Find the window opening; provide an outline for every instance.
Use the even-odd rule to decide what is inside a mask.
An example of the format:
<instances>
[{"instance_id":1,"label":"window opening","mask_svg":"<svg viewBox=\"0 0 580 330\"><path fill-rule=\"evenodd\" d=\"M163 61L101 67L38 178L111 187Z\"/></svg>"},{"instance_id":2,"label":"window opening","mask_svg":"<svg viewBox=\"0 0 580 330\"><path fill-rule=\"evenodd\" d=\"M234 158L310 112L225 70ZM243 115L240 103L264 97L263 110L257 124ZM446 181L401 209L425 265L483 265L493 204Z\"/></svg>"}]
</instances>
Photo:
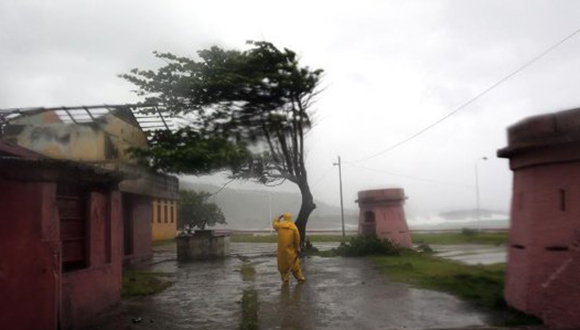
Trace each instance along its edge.
<instances>
[{"instance_id":1,"label":"window opening","mask_svg":"<svg viewBox=\"0 0 580 330\"><path fill-rule=\"evenodd\" d=\"M157 222L160 223L161 223L162 219L161 221L161 213L162 215L161 210L162 206L160 200L157 205Z\"/></svg>"},{"instance_id":2,"label":"window opening","mask_svg":"<svg viewBox=\"0 0 580 330\"><path fill-rule=\"evenodd\" d=\"M168 223L168 207L167 202L164 202L164 222L167 223Z\"/></svg>"},{"instance_id":3,"label":"window opening","mask_svg":"<svg viewBox=\"0 0 580 330\"><path fill-rule=\"evenodd\" d=\"M562 211L566 211L566 191L565 189L561 189L559 190L560 202L560 210Z\"/></svg>"},{"instance_id":4,"label":"window opening","mask_svg":"<svg viewBox=\"0 0 580 330\"><path fill-rule=\"evenodd\" d=\"M60 234L62 254L62 266L63 272L67 272L88 267L88 225L86 208L87 200L87 192L75 185L59 184L57 187L57 194L56 198L60 224Z\"/></svg>"}]
</instances>

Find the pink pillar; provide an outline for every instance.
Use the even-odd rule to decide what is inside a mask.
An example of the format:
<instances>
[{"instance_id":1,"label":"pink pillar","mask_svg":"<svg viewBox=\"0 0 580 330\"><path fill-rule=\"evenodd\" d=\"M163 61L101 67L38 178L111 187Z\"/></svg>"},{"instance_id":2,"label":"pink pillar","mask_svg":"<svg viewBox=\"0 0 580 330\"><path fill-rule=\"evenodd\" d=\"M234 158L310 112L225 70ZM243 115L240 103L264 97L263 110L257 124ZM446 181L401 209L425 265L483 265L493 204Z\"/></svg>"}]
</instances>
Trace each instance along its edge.
<instances>
[{"instance_id":1,"label":"pink pillar","mask_svg":"<svg viewBox=\"0 0 580 330\"><path fill-rule=\"evenodd\" d=\"M510 168L513 172L513 188L505 294L506 301L512 306L524 312L538 316L550 327L575 329L580 328L580 310L577 303L580 299L580 253L577 246L580 241L580 149L580 108L556 113L531 117L517 123L508 129L508 146L498 151L498 157L509 158Z\"/></svg>"},{"instance_id":2,"label":"pink pillar","mask_svg":"<svg viewBox=\"0 0 580 330\"><path fill-rule=\"evenodd\" d=\"M403 189L380 189L378 190L368 190L359 192L357 201L360 209L359 222L359 235L375 235L382 239L387 239L401 247L412 248L412 243L404 212L403 205L406 198Z\"/></svg>"}]
</instances>

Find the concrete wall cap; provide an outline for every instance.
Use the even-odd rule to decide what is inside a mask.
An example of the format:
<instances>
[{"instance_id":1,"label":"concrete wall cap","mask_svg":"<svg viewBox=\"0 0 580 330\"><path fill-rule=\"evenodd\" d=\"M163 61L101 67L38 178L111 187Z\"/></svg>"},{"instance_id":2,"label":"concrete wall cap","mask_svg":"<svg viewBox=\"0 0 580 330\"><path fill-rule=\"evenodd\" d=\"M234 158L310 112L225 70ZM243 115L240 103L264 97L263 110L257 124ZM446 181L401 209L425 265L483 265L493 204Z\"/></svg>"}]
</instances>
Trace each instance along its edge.
<instances>
[{"instance_id":1,"label":"concrete wall cap","mask_svg":"<svg viewBox=\"0 0 580 330\"><path fill-rule=\"evenodd\" d=\"M400 188L391 188L389 189L379 189L360 191L358 193L358 200L355 202L363 203L367 202L388 201L399 201L407 199L404 193L404 189Z\"/></svg>"},{"instance_id":2,"label":"concrete wall cap","mask_svg":"<svg viewBox=\"0 0 580 330\"><path fill-rule=\"evenodd\" d=\"M523 150L539 147L576 142L580 142L580 108L576 108L568 110L529 117L522 120L509 127L507 131L508 137L508 146L497 151L498 157L508 158L512 155Z\"/></svg>"}]
</instances>

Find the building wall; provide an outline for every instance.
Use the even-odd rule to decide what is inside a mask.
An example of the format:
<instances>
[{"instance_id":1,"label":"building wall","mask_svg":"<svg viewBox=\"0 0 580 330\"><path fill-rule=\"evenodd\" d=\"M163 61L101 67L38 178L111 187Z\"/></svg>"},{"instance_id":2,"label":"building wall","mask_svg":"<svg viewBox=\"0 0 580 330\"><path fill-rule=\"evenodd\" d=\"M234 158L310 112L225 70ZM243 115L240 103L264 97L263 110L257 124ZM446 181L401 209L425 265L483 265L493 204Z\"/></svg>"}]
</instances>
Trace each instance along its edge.
<instances>
[{"instance_id":1,"label":"building wall","mask_svg":"<svg viewBox=\"0 0 580 330\"><path fill-rule=\"evenodd\" d=\"M546 304L544 284L548 282L558 268L571 258L570 246L574 239L574 235L580 228L580 188L573 183L580 182L580 162L576 163L549 164L517 170L514 174L514 187L512 205L512 219L510 231L508 274L506 281L506 300L514 307L541 317Z\"/></svg>"},{"instance_id":2,"label":"building wall","mask_svg":"<svg viewBox=\"0 0 580 330\"><path fill-rule=\"evenodd\" d=\"M120 195L117 191L109 195L93 192L90 196L90 234L91 232L89 266L88 268L64 273L62 283L61 322L63 329L75 329L88 325L100 313L107 310L120 302L122 278L122 226L120 210Z\"/></svg>"},{"instance_id":3,"label":"building wall","mask_svg":"<svg viewBox=\"0 0 580 330\"><path fill-rule=\"evenodd\" d=\"M51 158L76 160L95 161L106 159L105 152L105 135L104 131L98 129L98 126L93 124L82 125L64 124L50 124L46 125L32 126L7 127L7 139L23 147L33 150Z\"/></svg>"},{"instance_id":4,"label":"building wall","mask_svg":"<svg viewBox=\"0 0 580 330\"><path fill-rule=\"evenodd\" d=\"M53 182L28 182L21 179L10 180L0 177L0 226L0 250L2 254L0 261L0 291L2 295L0 302L0 325L7 329L37 329L56 330L60 323L60 329L73 329L87 326L95 317L120 301L122 266L121 244L122 234L119 193L115 191L94 191L89 194L86 224L86 233L89 246L88 262L85 267L63 273L61 243L61 221L56 198L57 184Z\"/></svg>"},{"instance_id":5,"label":"building wall","mask_svg":"<svg viewBox=\"0 0 580 330\"><path fill-rule=\"evenodd\" d=\"M577 302L580 298L580 186L576 183L580 182L580 109L566 111L527 118L508 129L509 146L498 151L498 156L508 158L513 172L513 190L511 208L511 222L509 238L508 263L506 275L505 298L509 305L527 313L540 317L548 327L556 329L580 329L580 308Z\"/></svg>"},{"instance_id":6,"label":"building wall","mask_svg":"<svg viewBox=\"0 0 580 330\"><path fill-rule=\"evenodd\" d=\"M129 215L129 221L131 236L131 248L132 252L129 254L125 253L125 262L129 264L139 263L140 262L152 258L152 228L151 224L152 220L152 199L146 196L123 193L123 208L131 208L128 213L124 211L125 216Z\"/></svg>"},{"instance_id":7,"label":"building wall","mask_svg":"<svg viewBox=\"0 0 580 330\"><path fill-rule=\"evenodd\" d=\"M46 183L30 183L0 178L0 247L1 254L0 261L0 324L2 328L28 330L45 329L50 330L57 328L57 309L60 290L59 228L54 202L56 184Z\"/></svg>"},{"instance_id":8,"label":"building wall","mask_svg":"<svg viewBox=\"0 0 580 330\"><path fill-rule=\"evenodd\" d=\"M545 323L557 329L580 329L580 304L578 304L578 298L577 294L569 294L580 292L580 282L578 279L580 272L580 244L575 243L572 253L572 258L565 261L559 268L558 281L550 281L544 285L547 287L545 298L550 303L545 306L542 317Z\"/></svg>"},{"instance_id":9,"label":"building wall","mask_svg":"<svg viewBox=\"0 0 580 330\"><path fill-rule=\"evenodd\" d=\"M153 241L166 240L175 238L177 231L177 205L176 201L170 200L154 200L152 204L152 209L153 213L152 220L152 237Z\"/></svg>"},{"instance_id":10,"label":"building wall","mask_svg":"<svg viewBox=\"0 0 580 330\"><path fill-rule=\"evenodd\" d=\"M72 160L84 162L95 163L104 168L126 172L136 178L122 181L119 187L125 193L130 193L134 196L141 195L144 200L134 199L136 203L131 222L132 252L126 258L132 263L152 257L151 240L174 238L176 231L176 221L165 223L163 219L161 223L152 224L152 212L151 197L176 200L178 192L178 181L175 177L154 173L135 164L127 150L131 147L148 147L146 137L128 109L125 113L112 113L98 118L93 121L84 123L65 123L52 110L29 116L23 116L11 121L5 128L4 138L21 146L52 158Z\"/></svg>"},{"instance_id":11,"label":"building wall","mask_svg":"<svg viewBox=\"0 0 580 330\"><path fill-rule=\"evenodd\" d=\"M52 158L85 161L101 161L112 160L133 163L128 151L129 147L147 147L147 141L145 135L139 127L115 116L110 114L88 123L64 123L54 116L48 116L49 111L31 116L24 117L14 120L6 128L4 138L21 146L35 151Z\"/></svg>"}]
</instances>

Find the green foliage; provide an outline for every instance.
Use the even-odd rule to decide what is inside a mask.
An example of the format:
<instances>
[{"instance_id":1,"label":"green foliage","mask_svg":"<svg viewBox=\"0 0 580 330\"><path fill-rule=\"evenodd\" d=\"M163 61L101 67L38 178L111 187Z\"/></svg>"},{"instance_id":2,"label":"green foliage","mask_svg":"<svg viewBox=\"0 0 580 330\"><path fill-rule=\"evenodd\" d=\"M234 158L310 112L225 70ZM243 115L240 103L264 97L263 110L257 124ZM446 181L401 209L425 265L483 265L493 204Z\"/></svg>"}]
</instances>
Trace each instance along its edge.
<instances>
[{"instance_id":1,"label":"green foliage","mask_svg":"<svg viewBox=\"0 0 580 330\"><path fill-rule=\"evenodd\" d=\"M321 251L317 249L309 249L305 251L305 255L309 257L314 256L326 258L335 257L339 256L336 251L336 249L329 250L325 250Z\"/></svg>"},{"instance_id":2,"label":"green foliage","mask_svg":"<svg viewBox=\"0 0 580 330\"><path fill-rule=\"evenodd\" d=\"M393 280L408 283L414 286L424 288L447 292L453 294L474 304L494 312L494 323L504 325L538 324L539 320L516 311L508 307L503 297L505 272L505 264L483 265L466 265L425 254L415 252L407 250L402 252L399 256L382 256L372 257L374 261L385 275Z\"/></svg>"},{"instance_id":3,"label":"green foliage","mask_svg":"<svg viewBox=\"0 0 580 330\"><path fill-rule=\"evenodd\" d=\"M156 168L171 172L197 174L211 171L215 169L230 168L237 178L253 178L265 184L287 179L297 183L305 177L304 158L304 134L311 125L309 110L323 71L300 65L296 53L288 49L280 50L271 43L249 41L250 49L244 51L223 49L215 46L198 52L198 59L178 56L170 53L153 53L167 64L155 71L134 69L120 76L138 87L137 94L144 97L147 103L161 104L173 115L184 119L188 126L176 132L158 131L151 136L151 149L135 151L135 155ZM261 148L247 148L258 144Z\"/></svg>"},{"instance_id":4,"label":"green foliage","mask_svg":"<svg viewBox=\"0 0 580 330\"><path fill-rule=\"evenodd\" d=\"M411 233L413 243L418 244L444 245L467 244L480 244L499 245L506 244L508 239L508 232L477 232L474 234L467 234L467 235L457 232L455 233Z\"/></svg>"},{"instance_id":5,"label":"green foliage","mask_svg":"<svg viewBox=\"0 0 580 330\"><path fill-rule=\"evenodd\" d=\"M242 277L243 281L253 281L255 278L256 272L254 267L251 263L247 262L244 262L240 270Z\"/></svg>"},{"instance_id":6,"label":"green foliage","mask_svg":"<svg viewBox=\"0 0 580 330\"><path fill-rule=\"evenodd\" d=\"M146 296L155 294L164 290L173 284L171 281L167 280L167 278L170 274L156 272L152 272L129 270L125 270L123 273L121 295L124 298L128 298L138 296Z\"/></svg>"},{"instance_id":7,"label":"green foliage","mask_svg":"<svg viewBox=\"0 0 580 330\"><path fill-rule=\"evenodd\" d=\"M356 236L351 238L349 242L343 243L337 248L335 250L336 254L349 257L355 257L373 255L399 255L401 250L401 249L388 240L382 240L374 236Z\"/></svg>"},{"instance_id":8,"label":"green foliage","mask_svg":"<svg viewBox=\"0 0 580 330\"><path fill-rule=\"evenodd\" d=\"M462 228L461 233L466 236L475 236L478 232L477 230L469 228Z\"/></svg>"},{"instance_id":9,"label":"green foliage","mask_svg":"<svg viewBox=\"0 0 580 330\"><path fill-rule=\"evenodd\" d=\"M250 154L244 142L231 141L223 137L202 134L191 127L183 127L176 131L158 130L147 133L150 147L146 149L140 149L134 148L130 149L132 156L136 158L139 163L154 169L179 174L208 174L226 168L236 171L250 158Z\"/></svg>"},{"instance_id":10,"label":"green foliage","mask_svg":"<svg viewBox=\"0 0 580 330\"><path fill-rule=\"evenodd\" d=\"M427 244L419 244L421 245L417 246L417 251L424 253L432 253L435 251Z\"/></svg>"},{"instance_id":11,"label":"green foliage","mask_svg":"<svg viewBox=\"0 0 580 330\"><path fill-rule=\"evenodd\" d=\"M226 222L225 218L220 208L214 203L208 202L208 198L212 195L206 192L186 191L180 191L180 199L178 203L178 224L179 228L188 234L193 234L194 228L198 228L202 230L207 226L213 226L217 224L225 224Z\"/></svg>"},{"instance_id":12,"label":"green foliage","mask_svg":"<svg viewBox=\"0 0 580 330\"><path fill-rule=\"evenodd\" d=\"M258 316L258 309L259 305L258 298L258 294L256 290L252 287L244 290L241 303L242 307L242 317L240 325L240 330L255 330L259 329Z\"/></svg>"},{"instance_id":13,"label":"green foliage","mask_svg":"<svg viewBox=\"0 0 580 330\"><path fill-rule=\"evenodd\" d=\"M273 243L277 242L277 235L263 235L241 234L237 234L230 236L230 242L256 243ZM307 237L310 241L314 243L319 242L342 242L343 240L342 235L308 235ZM348 239L354 237L349 234L346 238Z\"/></svg>"},{"instance_id":14,"label":"green foliage","mask_svg":"<svg viewBox=\"0 0 580 330\"><path fill-rule=\"evenodd\" d=\"M179 56L169 53L153 53L167 64L156 70L144 70L134 69L120 77L138 86L137 94L145 98L145 102L160 105L173 116L186 123L179 131L156 131L150 135L150 149L133 150L133 154L143 163L162 171L196 175L224 169L230 170L234 179L250 179L266 185L280 184L287 180L299 186L303 201L296 223L300 232L304 234L309 215L316 207L308 183L305 162L305 135L312 125L310 109L316 95L323 70L300 65L298 55L290 49L279 49L271 43L263 41L249 41L250 48L244 51L230 50L214 47L199 51L197 59Z\"/></svg>"}]
</instances>

